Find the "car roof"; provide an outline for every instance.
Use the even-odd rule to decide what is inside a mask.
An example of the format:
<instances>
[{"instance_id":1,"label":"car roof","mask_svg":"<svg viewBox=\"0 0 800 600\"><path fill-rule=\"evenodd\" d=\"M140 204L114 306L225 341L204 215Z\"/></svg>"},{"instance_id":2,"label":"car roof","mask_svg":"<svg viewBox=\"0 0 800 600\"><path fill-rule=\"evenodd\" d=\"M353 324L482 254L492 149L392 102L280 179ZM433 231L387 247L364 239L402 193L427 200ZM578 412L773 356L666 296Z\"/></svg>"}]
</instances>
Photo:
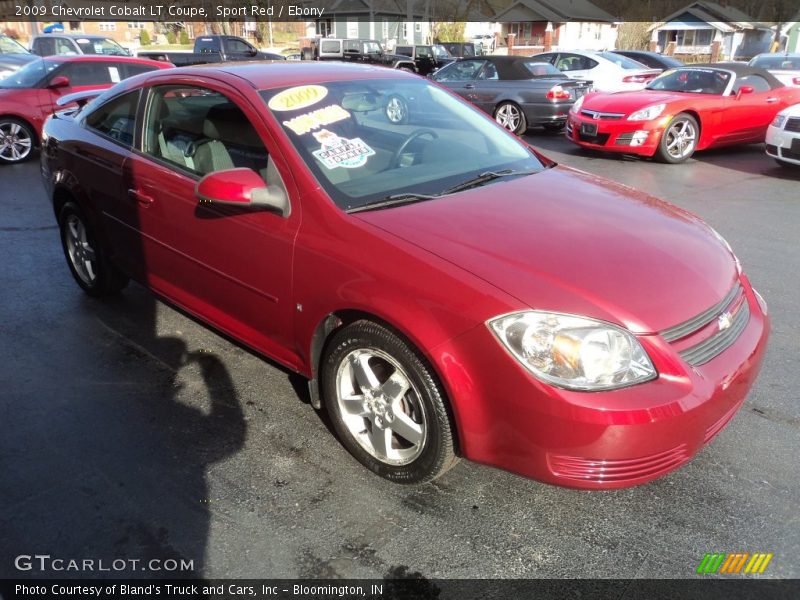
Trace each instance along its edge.
<instances>
[{"instance_id":1,"label":"car roof","mask_svg":"<svg viewBox=\"0 0 800 600\"><path fill-rule=\"evenodd\" d=\"M496 67L502 80L514 80L533 79L534 75L523 65L527 62L540 62L545 65L552 67L551 63L544 61L537 61L536 56L492 55L487 55L483 56L461 58L461 62L476 61L488 61L493 63ZM562 78L556 72L548 75L558 79ZM547 77L535 77L539 80Z\"/></svg>"},{"instance_id":2,"label":"car roof","mask_svg":"<svg viewBox=\"0 0 800 600\"><path fill-rule=\"evenodd\" d=\"M247 82L254 88L259 90L319 83L365 79L413 79L419 76L401 70L379 66L363 65L331 61L293 61L277 60L275 61L250 61L219 63L208 65L199 65L168 69L169 76L185 76L194 77L206 75L212 77L222 74L237 77Z\"/></svg>"},{"instance_id":3,"label":"car roof","mask_svg":"<svg viewBox=\"0 0 800 600\"><path fill-rule=\"evenodd\" d=\"M82 34L64 33L60 33L56 32L56 33L39 34L33 37L36 38L43 38L58 37L74 39L114 39L107 36L96 34Z\"/></svg>"}]
</instances>

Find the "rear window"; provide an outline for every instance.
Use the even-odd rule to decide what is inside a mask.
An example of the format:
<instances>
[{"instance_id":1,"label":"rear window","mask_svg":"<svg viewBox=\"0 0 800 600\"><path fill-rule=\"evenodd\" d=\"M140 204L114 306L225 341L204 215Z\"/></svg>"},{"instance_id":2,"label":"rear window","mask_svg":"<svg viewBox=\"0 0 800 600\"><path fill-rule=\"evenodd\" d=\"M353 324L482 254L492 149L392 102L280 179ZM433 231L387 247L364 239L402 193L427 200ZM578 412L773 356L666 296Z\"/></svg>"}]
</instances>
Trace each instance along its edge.
<instances>
[{"instance_id":1,"label":"rear window","mask_svg":"<svg viewBox=\"0 0 800 600\"><path fill-rule=\"evenodd\" d=\"M548 77L553 76L566 78L566 76L558 69L548 62L532 61L527 61L523 63L526 69L531 73L532 77Z\"/></svg>"},{"instance_id":2,"label":"rear window","mask_svg":"<svg viewBox=\"0 0 800 600\"><path fill-rule=\"evenodd\" d=\"M779 56L767 56L757 57L751 61L750 65L761 68L776 70L800 70L800 56Z\"/></svg>"}]
</instances>

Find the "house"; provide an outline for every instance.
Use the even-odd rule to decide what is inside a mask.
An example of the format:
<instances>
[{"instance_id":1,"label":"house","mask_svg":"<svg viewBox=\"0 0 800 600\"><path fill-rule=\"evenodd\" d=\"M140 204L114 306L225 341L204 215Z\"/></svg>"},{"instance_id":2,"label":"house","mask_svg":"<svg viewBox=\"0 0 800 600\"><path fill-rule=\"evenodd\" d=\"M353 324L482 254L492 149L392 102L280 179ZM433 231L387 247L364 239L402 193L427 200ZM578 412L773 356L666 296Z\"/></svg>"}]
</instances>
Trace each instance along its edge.
<instances>
[{"instance_id":1,"label":"house","mask_svg":"<svg viewBox=\"0 0 800 600\"><path fill-rule=\"evenodd\" d=\"M666 53L691 62L730 60L746 60L759 53L769 51L774 32L769 25L758 22L733 6L722 6L713 2L696 1L670 15L661 22L650 26L651 37L650 48L655 51Z\"/></svg>"},{"instance_id":2,"label":"house","mask_svg":"<svg viewBox=\"0 0 800 600\"><path fill-rule=\"evenodd\" d=\"M397 44L419 44L430 43L435 9L435 3L424 0L334 0L329 6L326 2L324 13L321 18L306 23L306 37L366 38L380 41L385 48L393 49ZM312 7L320 5L318 0L304 0L300 4Z\"/></svg>"},{"instance_id":3,"label":"house","mask_svg":"<svg viewBox=\"0 0 800 600\"><path fill-rule=\"evenodd\" d=\"M517 0L495 15L495 20L502 25L501 36L504 40L509 40L509 54L529 54L556 49L602 50L615 48L617 33L617 24L613 16L587 0Z\"/></svg>"}]
</instances>

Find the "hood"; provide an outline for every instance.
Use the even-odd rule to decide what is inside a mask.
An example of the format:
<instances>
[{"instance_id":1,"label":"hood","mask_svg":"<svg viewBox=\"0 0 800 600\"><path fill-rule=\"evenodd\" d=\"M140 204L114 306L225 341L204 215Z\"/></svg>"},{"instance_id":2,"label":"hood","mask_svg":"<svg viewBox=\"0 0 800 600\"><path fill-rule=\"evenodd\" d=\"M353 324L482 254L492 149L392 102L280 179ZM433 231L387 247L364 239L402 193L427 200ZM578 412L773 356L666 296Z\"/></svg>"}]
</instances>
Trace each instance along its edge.
<instances>
[{"instance_id":1,"label":"hood","mask_svg":"<svg viewBox=\"0 0 800 600\"><path fill-rule=\"evenodd\" d=\"M34 54L17 53L19 54L0 54L0 68L11 68L16 70L26 65L34 60L41 58Z\"/></svg>"},{"instance_id":2,"label":"hood","mask_svg":"<svg viewBox=\"0 0 800 600\"><path fill-rule=\"evenodd\" d=\"M434 200L382 210L359 213L356 217L422 248L478 276L531 308L584 315L621 324L636 333L652 333L668 328L694 317L720 301L729 291L737 274L733 257L700 219L678 208L620 184L565 167L557 167L534 175L500 182Z\"/></svg>"},{"instance_id":3,"label":"hood","mask_svg":"<svg viewBox=\"0 0 800 600\"><path fill-rule=\"evenodd\" d=\"M687 94L650 90L641 90L637 91L620 92L608 94L601 93L588 95L585 99L582 108L603 112L611 112L628 114L645 107L655 104L672 102L686 99Z\"/></svg>"}]
</instances>

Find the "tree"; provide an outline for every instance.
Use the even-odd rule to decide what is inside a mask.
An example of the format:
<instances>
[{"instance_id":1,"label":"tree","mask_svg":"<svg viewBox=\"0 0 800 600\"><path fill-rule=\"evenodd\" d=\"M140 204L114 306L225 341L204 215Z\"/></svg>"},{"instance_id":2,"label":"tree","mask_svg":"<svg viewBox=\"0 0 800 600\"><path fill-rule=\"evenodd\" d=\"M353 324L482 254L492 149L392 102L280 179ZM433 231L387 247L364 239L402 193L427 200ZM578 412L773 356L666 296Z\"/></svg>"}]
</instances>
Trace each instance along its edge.
<instances>
[{"instance_id":1,"label":"tree","mask_svg":"<svg viewBox=\"0 0 800 600\"><path fill-rule=\"evenodd\" d=\"M140 43L143 47L144 46L150 45L151 41L150 35L146 29L142 29L141 33L140 34Z\"/></svg>"},{"instance_id":2,"label":"tree","mask_svg":"<svg viewBox=\"0 0 800 600\"><path fill-rule=\"evenodd\" d=\"M437 22L434 26L433 36L435 41L440 42L464 42L465 26L465 22Z\"/></svg>"},{"instance_id":3,"label":"tree","mask_svg":"<svg viewBox=\"0 0 800 600\"><path fill-rule=\"evenodd\" d=\"M188 33L185 29L180 32L179 39L179 43L182 45L190 45L190 41Z\"/></svg>"}]
</instances>

